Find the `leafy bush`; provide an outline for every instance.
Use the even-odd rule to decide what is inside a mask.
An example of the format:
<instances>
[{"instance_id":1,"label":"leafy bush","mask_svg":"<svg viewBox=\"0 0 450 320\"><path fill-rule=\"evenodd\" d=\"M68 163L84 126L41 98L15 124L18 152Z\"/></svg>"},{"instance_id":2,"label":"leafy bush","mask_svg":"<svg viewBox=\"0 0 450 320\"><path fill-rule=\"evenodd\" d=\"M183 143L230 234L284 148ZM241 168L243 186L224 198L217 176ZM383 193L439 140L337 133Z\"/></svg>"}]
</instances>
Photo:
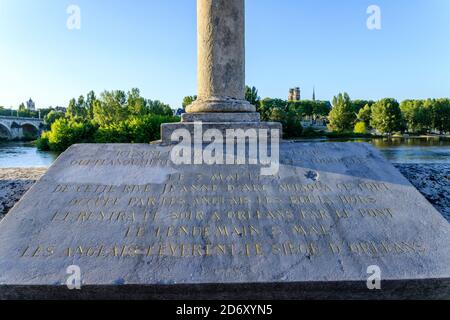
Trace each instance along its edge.
<instances>
[{"instance_id":1,"label":"leafy bush","mask_svg":"<svg viewBox=\"0 0 450 320\"><path fill-rule=\"evenodd\" d=\"M143 117L131 119L129 123L130 128L133 135L133 142L138 143L146 143L160 139L160 130L161 124L166 123L180 122L180 117L167 116L157 115L147 115Z\"/></svg>"},{"instance_id":2,"label":"leafy bush","mask_svg":"<svg viewBox=\"0 0 450 320\"><path fill-rule=\"evenodd\" d=\"M355 124L354 133L359 133L363 134L367 133L366 123L364 122L358 122Z\"/></svg>"},{"instance_id":3,"label":"leafy bush","mask_svg":"<svg viewBox=\"0 0 450 320\"><path fill-rule=\"evenodd\" d=\"M149 114L144 116L137 117L133 117L117 123L106 125L100 127L93 121L83 121L65 118L56 120L51 127L51 131L43 133L36 143L39 150L63 151L75 143L148 143L152 141L160 139L160 127L162 123L178 122L180 117L153 115Z\"/></svg>"},{"instance_id":4,"label":"leafy bush","mask_svg":"<svg viewBox=\"0 0 450 320\"><path fill-rule=\"evenodd\" d=\"M50 129L52 124L57 120L65 117L65 115L64 113L53 110L52 109L44 118L44 122L47 128Z\"/></svg>"},{"instance_id":5,"label":"leafy bush","mask_svg":"<svg viewBox=\"0 0 450 320\"><path fill-rule=\"evenodd\" d=\"M42 151L50 151L50 146L48 134L50 132L43 132L41 136L36 140L35 144L38 149Z\"/></svg>"},{"instance_id":6,"label":"leafy bush","mask_svg":"<svg viewBox=\"0 0 450 320\"><path fill-rule=\"evenodd\" d=\"M90 121L84 121L80 122L63 118L57 120L52 124L51 129L48 133L44 133L43 137L48 140L49 149L53 151L62 151L68 148L73 144L78 143L84 143L93 142L93 138L98 126L93 125Z\"/></svg>"}]
</instances>

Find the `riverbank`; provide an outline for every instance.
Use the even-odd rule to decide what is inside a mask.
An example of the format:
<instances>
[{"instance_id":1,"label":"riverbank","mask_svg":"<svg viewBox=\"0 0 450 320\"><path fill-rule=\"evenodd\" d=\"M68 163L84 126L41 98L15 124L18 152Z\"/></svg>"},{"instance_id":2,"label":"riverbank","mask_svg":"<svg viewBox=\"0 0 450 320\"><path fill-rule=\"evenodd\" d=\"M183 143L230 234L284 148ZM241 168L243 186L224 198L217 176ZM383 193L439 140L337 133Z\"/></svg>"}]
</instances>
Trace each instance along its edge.
<instances>
[{"instance_id":1,"label":"riverbank","mask_svg":"<svg viewBox=\"0 0 450 320\"><path fill-rule=\"evenodd\" d=\"M2 168L0 171L0 221L9 210L15 205L29 188L47 171L47 168Z\"/></svg>"},{"instance_id":2,"label":"riverbank","mask_svg":"<svg viewBox=\"0 0 450 320\"><path fill-rule=\"evenodd\" d=\"M435 207L450 223L450 164L394 164L402 173ZM0 221L14 205L33 184L46 172L47 168L15 168L11 169L0 169Z\"/></svg>"},{"instance_id":3,"label":"riverbank","mask_svg":"<svg viewBox=\"0 0 450 320\"><path fill-rule=\"evenodd\" d=\"M450 164L394 164L405 177L424 195L431 204L450 222Z\"/></svg>"}]
</instances>

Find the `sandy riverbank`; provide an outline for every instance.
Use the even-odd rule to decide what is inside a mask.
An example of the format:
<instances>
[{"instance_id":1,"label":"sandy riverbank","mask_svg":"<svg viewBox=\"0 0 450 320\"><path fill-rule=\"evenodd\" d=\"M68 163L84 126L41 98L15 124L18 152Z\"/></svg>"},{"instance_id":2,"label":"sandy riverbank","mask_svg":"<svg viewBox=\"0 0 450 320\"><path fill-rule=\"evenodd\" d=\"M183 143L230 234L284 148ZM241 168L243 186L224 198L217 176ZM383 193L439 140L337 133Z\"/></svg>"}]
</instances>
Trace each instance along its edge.
<instances>
[{"instance_id":1,"label":"sandy riverbank","mask_svg":"<svg viewBox=\"0 0 450 320\"><path fill-rule=\"evenodd\" d=\"M396 166L402 173L444 216L450 223L450 164L396 164ZM6 214L23 195L45 172L46 168L18 168L16 169L0 169L0 220Z\"/></svg>"}]
</instances>

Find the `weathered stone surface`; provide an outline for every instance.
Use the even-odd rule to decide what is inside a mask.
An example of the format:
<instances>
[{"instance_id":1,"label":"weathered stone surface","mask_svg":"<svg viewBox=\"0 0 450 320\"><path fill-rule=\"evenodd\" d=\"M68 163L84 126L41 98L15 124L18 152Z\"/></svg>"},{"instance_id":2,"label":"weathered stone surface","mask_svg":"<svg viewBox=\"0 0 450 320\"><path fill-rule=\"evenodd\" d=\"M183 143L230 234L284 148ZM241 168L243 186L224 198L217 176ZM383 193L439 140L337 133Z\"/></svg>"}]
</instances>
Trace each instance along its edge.
<instances>
[{"instance_id":1,"label":"weathered stone surface","mask_svg":"<svg viewBox=\"0 0 450 320\"><path fill-rule=\"evenodd\" d=\"M395 167L399 169L402 174L414 185L437 210L450 222L450 164L439 163L429 164L408 163L406 164L395 164Z\"/></svg>"},{"instance_id":2,"label":"weathered stone surface","mask_svg":"<svg viewBox=\"0 0 450 320\"><path fill-rule=\"evenodd\" d=\"M4 168L0 170L0 220L15 204L34 183L44 174L47 169L45 168Z\"/></svg>"},{"instance_id":3,"label":"weathered stone surface","mask_svg":"<svg viewBox=\"0 0 450 320\"><path fill-rule=\"evenodd\" d=\"M182 114L182 122L217 122L221 123L226 122L260 122L260 114L256 112L250 112L246 113L188 113Z\"/></svg>"},{"instance_id":4,"label":"weathered stone surface","mask_svg":"<svg viewBox=\"0 0 450 320\"><path fill-rule=\"evenodd\" d=\"M208 98L199 98L186 108L186 111L190 113L203 113L208 112L227 113L225 112L232 113L230 112L236 113L247 112L254 113L257 108L245 100L236 99L232 98L214 97L210 97Z\"/></svg>"},{"instance_id":5,"label":"weathered stone surface","mask_svg":"<svg viewBox=\"0 0 450 320\"><path fill-rule=\"evenodd\" d=\"M404 164L398 163L393 164L443 216L450 223L450 196L448 195L450 188L450 165L438 163L433 164L413 163ZM47 168L5 168L0 170L0 220L10 210L31 187L47 170Z\"/></svg>"},{"instance_id":6,"label":"weathered stone surface","mask_svg":"<svg viewBox=\"0 0 450 320\"><path fill-rule=\"evenodd\" d=\"M368 144L350 143L311 144L282 143L281 148L281 164L278 176L260 176L260 165L193 165L175 166L168 161L170 148L156 145L75 145L63 154L36 185L29 191L0 224L0 298L13 298L281 298L450 298L450 225L399 172ZM66 267L77 264L82 270L83 289L75 292L66 289ZM382 290L370 291L366 288L367 266L378 265L382 272Z\"/></svg>"},{"instance_id":7,"label":"weathered stone surface","mask_svg":"<svg viewBox=\"0 0 450 320\"><path fill-rule=\"evenodd\" d=\"M268 135L270 136L272 130L276 130L281 137L282 133L282 126L280 123L272 122L203 122L201 125L201 135L208 130L212 129L220 131L224 138L229 136L227 129L228 130L243 130L245 131L250 129L255 130L268 130ZM176 130L183 129L188 130L192 138L194 135L194 130L196 123L182 122L178 123L169 123L161 125L161 140L163 145L169 145L175 143L171 139L172 133ZM180 141L175 141L176 144Z\"/></svg>"},{"instance_id":8,"label":"weathered stone surface","mask_svg":"<svg viewBox=\"0 0 450 320\"><path fill-rule=\"evenodd\" d=\"M255 112L256 108L245 100L245 0L197 0L198 38L198 99L185 109L188 113L211 112Z\"/></svg>"}]
</instances>

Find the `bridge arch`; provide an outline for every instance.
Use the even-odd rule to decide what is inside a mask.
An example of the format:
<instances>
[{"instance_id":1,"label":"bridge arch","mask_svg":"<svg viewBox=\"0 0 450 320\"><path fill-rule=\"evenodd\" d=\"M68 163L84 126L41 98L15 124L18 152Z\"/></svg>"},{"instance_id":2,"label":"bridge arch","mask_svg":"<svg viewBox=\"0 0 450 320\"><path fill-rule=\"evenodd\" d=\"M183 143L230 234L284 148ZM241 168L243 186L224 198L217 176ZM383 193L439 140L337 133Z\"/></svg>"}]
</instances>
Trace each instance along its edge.
<instances>
[{"instance_id":1,"label":"bridge arch","mask_svg":"<svg viewBox=\"0 0 450 320\"><path fill-rule=\"evenodd\" d=\"M0 122L0 139L11 139L12 135L10 129L4 124Z\"/></svg>"},{"instance_id":2,"label":"bridge arch","mask_svg":"<svg viewBox=\"0 0 450 320\"><path fill-rule=\"evenodd\" d=\"M23 135L26 138L30 138L35 139L39 137L40 129L40 128L33 123L29 122L24 122L26 123L21 124Z\"/></svg>"}]
</instances>

